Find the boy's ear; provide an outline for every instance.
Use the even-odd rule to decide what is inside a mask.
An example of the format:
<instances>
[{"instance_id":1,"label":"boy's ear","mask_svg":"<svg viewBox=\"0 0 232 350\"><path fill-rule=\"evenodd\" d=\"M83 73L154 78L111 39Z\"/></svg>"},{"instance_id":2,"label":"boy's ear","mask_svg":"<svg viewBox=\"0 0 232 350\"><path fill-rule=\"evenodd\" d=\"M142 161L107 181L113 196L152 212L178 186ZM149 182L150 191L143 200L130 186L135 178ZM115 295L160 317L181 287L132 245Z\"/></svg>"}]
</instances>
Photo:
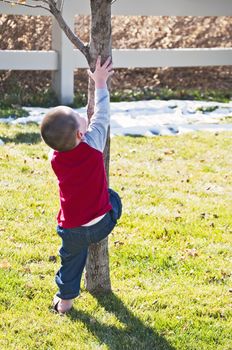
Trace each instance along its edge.
<instances>
[{"instance_id":1,"label":"boy's ear","mask_svg":"<svg viewBox=\"0 0 232 350\"><path fill-rule=\"evenodd\" d=\"M83 133L78 130L77 133L77 137L78 139L82 139Z\"/></svg>"}]
</instances>

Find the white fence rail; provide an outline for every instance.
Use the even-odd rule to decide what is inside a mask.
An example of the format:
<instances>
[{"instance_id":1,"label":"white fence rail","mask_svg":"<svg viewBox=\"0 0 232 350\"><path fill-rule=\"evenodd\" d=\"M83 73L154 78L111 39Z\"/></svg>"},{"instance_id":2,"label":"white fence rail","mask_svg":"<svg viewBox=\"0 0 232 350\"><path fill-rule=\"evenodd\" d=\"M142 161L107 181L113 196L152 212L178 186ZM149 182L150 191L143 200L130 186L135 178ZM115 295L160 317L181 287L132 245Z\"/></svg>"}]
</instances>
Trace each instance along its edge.
<instances>
[{"instance_id":1,"label":"white fence rail","mask_svg":"<svg viewBox=\"0 0 232 350\"><path fill-rule=\"evenodd\" d=\"M66 104L71 103L73 99L74 77L74 69L79 68L87 68L87 64L83 55L73 47L59 27L53 18L52 33L52 51L46 51L2 50L0 50L0 70L49 70L53 71L53 86L58 96L61 103ZM176 67L199 66L232 65L232 48L206 48L196 49L191 48L189 49L117 49L113 50L114 68L153 67ZM147 0L117 0L112 6L112 15L121 15L186 16L232 16L232 0L163 0L162 2ZM90 14L89 0L80 1L74 0L64 0L63 16L71 28L74 28L74 14ZM0 12L4 14L25 15L51 15L42 9L33 9L28 7L18 6L11 6L0 1Z\"/></svg>"}]
</instances>

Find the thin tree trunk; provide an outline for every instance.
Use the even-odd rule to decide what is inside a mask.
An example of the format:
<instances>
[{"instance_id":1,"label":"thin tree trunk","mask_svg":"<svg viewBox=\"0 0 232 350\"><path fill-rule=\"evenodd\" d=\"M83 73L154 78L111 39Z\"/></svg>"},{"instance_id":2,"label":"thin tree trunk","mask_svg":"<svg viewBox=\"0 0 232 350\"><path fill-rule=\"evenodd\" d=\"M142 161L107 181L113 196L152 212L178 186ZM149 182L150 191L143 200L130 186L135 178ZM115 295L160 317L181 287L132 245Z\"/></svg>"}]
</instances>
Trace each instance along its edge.
<instances>
[{"instance_id":1,"label":"thin tree trunk","mask_svg":"<svg viewBox=\"0 0 232 350\"><path fill-rule=\"evenodd\" d=\"M91 0L91 33L89 53L90 60L89 62L91 70L94 70L96 61L98 55L101 55L103 63L107 57L111 55L111 0ZM96 244L92 244L89 248L88 258L86 264L85 283L86 287L90 292L109 291L111 290L110 274L109 269L108 240L107 238ZM88 98L88 117L90 120L94 110L94 83L89 79ZM104 155L105 164L108 180L109 182L109 170L110 148L110 133L108 129L108 135Z\"/></svg>"}]
</instances>

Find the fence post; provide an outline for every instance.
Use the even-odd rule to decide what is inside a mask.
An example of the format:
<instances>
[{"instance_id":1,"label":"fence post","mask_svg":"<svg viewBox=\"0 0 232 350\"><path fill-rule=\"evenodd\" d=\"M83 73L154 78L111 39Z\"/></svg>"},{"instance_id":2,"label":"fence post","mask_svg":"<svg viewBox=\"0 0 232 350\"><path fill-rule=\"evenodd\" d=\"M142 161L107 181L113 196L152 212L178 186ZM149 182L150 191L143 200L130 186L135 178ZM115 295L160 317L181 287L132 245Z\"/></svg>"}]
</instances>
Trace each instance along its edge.
<instances>
[{"instance_id":1,"label":"fence post","mask_svg":"<svg viewBox=\"0 0 232 350\"><path fill-rule=\"evenodd\" d=\"M64 105L72 104L74 95L74 60L73 45L62 31L54 17L52 19L52 50L57 51L58 55L58 70L52 73L52 87L56 94L60 103ZM62 13L66 22L73 31L74 28L74 14L72 14L68 11L65 11L65 5Z\"/></svg>"}]
</instances>

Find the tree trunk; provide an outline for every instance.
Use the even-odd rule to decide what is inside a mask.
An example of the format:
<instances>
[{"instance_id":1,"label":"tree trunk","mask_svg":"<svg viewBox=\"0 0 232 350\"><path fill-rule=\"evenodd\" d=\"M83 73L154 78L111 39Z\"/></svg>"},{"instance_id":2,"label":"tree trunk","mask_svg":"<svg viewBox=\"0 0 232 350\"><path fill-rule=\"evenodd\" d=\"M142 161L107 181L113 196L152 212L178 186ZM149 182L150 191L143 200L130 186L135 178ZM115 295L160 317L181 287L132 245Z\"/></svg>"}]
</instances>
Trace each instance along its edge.
<instances>
[{"instance_id":1,"label":"tree trunk","mask_svg":"<svg viewBox=\"0 0 232 350\"><path fill-rule=\"evenodd\" d=\"M94 70L96 62L97 56L101 55L103 63L107 57L111 55L111 0L91 0L91 32L89 52L89 61L90 69ZM108 237L97 244L92 244L89 248L88 258L86 263L85 284L88 291L93 292L103 292L110 291L111 287L109 267L108 242ZM94 83L89 78L88 99L88 117L90 120L94 110ZM110 133L108 129L108 135L106 145L104 152L104 158L108 181L109 183L109 170L110 148Z\"/></svg>"}]
</instances>

